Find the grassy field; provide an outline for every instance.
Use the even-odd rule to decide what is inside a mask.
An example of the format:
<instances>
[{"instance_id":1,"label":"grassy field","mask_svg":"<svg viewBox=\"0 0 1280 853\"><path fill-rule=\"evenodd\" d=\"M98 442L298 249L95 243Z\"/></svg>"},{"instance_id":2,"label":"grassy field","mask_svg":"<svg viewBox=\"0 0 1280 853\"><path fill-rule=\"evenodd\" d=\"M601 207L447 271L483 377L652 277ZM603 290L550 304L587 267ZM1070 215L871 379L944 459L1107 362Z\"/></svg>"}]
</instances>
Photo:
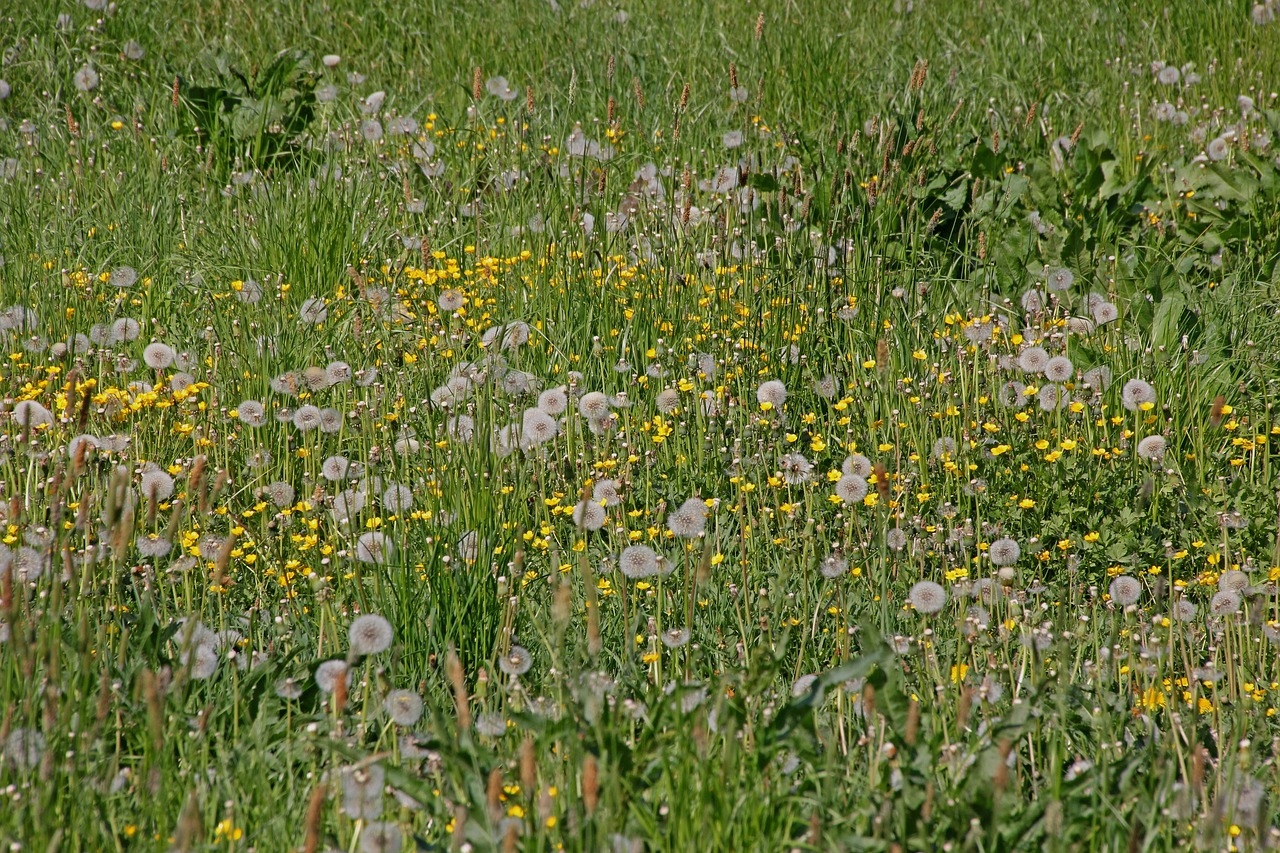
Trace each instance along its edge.
<instances>
[{"instance_id":1,"label":"grassy field","mask_svg":"<svg viewBox=\"0 0 1280 853\"><path fill-rule=\"evenodd\" d=\"M368 4L364 2L12 2L0 4L0 837L8 850L765 850L1255 850L1280 848L1280 477L1280 157L1280 4L929 1L843 4L705 1Z\"/></svg>"}]
</instances>

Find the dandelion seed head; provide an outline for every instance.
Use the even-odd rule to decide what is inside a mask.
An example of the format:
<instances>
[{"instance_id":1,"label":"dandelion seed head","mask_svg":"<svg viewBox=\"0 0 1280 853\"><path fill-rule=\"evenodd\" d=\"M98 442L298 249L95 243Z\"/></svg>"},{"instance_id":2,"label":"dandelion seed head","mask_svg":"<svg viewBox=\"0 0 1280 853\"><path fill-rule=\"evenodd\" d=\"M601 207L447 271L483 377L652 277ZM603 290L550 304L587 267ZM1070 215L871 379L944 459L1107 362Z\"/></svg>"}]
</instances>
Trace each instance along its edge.
<instances>
[{"instance_id":1,"label":"dandelion seed head","mask_svg":"<svg viewBox=\"0 0 1280 853\"><path fill-rule=\"evenodd\" d=\"M1049 359L1045 366L1043 373L1050 382L1063 383L1070 381L1074 375L1074 366L1070 359L1064 356L1056 356Z\"/></svg>"},{"instance_id":2,"label":"dandelion seed head","mask_svg":"<svg viewBox=\"0 0 1280 853\"><path fill-rule=\"evenodd\" d=\"M167 472L158 468L154 468L144 472L141 477L140 484L140 491L144 498L160 501L167 501L174 494L174 479Z\"/></svg>"},{"instance_id":3,"label":"dandelion seed head","mask_svg":"<svg viewBox=\"0 0 1280 853\"><path fill-rule=\"evenodd\" d=\"M1162 435L1151 435L1143 438L1138 444L1136 450L1137 454L1140 458L1152 461L1159 461L1163 458L1167 448L1167 441Z\"/></svg>"},{"instance_id":4,"label":"dandelion seed head","mask_svg":"<svg viewBox=\"0 0 1280 853\"><path fill-rule=\"evenodd\" d=\"M1125 575L1119 575L1111 581L1108 589L1112 601L1123 608L1138 602L1142 590L1140 582L1131 576Z\"/></svg>"},{"instance_id":5,"label":"dandelion seed head","mask_svg":"<svg viewBox=\"0 0 1280 853\"><path fill-rule=\"evenodd\" d=\"M848 561L838 554L832 554L825 557L820 566L820 572L824 578L833 579L841 577L845 575L849 569Z\"/></svg>"},{"instance_id":6,"label":"dandelion seed head","mask_svg":"<svg viewBox=\"0 0 1280 853\"><path fill-rule=\"evenodd\" d=\"M558 423L553 416L541 408L529 408L523 413L521 427L522 445L528 448L539 446L555 438L559 431Z\"/></svg>"},{"instance_id":7,"label":"dandelion seed head","mask_svg":"<svg viewBox=\"0 0 1280 853\"><path fill-rule=\"evenodd\" d=\"M1046 276L1046 285L1049 291L1059 292L1067 290L1071 287L1074 282L1074 274L1069 270L1065 268L1060 268L1052 271Z\"/></svg>"},{"instance_id":8,"label":"dandelion seed head","mask_svg":"<svg viewBox=\"0 0 1280 853\"><path fill-rule=\"evenodd\" d=\"M1215 616L1233 615L1239 611L1243 601L1240 593L1236 590L1224 589L1216 593L1210 601L1209 610Z\"/></svg>"},{"instance_id":9,"label":"dandelion seed head","mask_svg":"<svg viewBox=\"0 0 1280 853\"><path fill-rule=\"evenodd\" d=\"M709 511L704 500L696 497L691 497L682 503L681 506L669 513L667 519L667 526L675 536L682 538L695 538L704 532Z\"/></svg>"},{"instance_id":10,"label":"dandelion seed head","mask_svg":"<svg viewBox=\"0 0 1280 853\"><path fill-rule=\"evenodd\" d=\"M657 574L657 555L651 547L643 544L635 544L624 549L618 559L618 568L624 576L630 579L641 579Z\"/></svg>"},{"instance_id":11,"label":"dandelion seed head","mask_svg":"<svg viewBox=\"0 0 1280 853\"><path fill-rule=\"evenodd\" d=\"M811 479L814 465L802 454L798 453L787 453L779 459L781 477L789 485L802 485Z\"/></svg>"},{"instance_id":12,"label":"dandelion seed head","mask_svg":"<svg viewBox=\"0 0 1280 853\"><path fill-rule=\"evenodd\" d=\"M315 672L315 681L320 690L327 694L333 693L340 681L344 681L349 687L351 679L351 673L346 662L340 659L326 660L318 666Z\"/></svg>"},{"instance_id":13,"label":"dandelion seed head","mask_svg":"<svg viewBox=\"0 0 1280 853\"><path fill-rule=\"evenodd\" d=\"M354 556L359 562L367 564L385 564L389 559L393 550L390 538L385 534L379 531L370 531L363 534L358 538Z\"/></svg>"},{"instance_id":14,"label":"dandelion seed head","mask_svg":"<svg viewBox=\"0 0 1280 853\"><path fill-rule=\"evenodd\" d=\"M1154 388L1144 380L1135 378L1125 383L1121 391L1122 403L1127 410L1136 412L1143 403L1156 403L1156 396Z\"/></svg>"},{"instance_id":15,"label":"dandelion seed head","mask_svg":"<svg viewBox=\"0 0 1280 853\"><path fill-rule=\"evenodd\" d=\"M337 482L346 479L350 470L351 466L350 460L343 456L339 455L332 455L323 460L321 467L321 473L324 478L331 482Z\"/></svg>"},{"instance_id":16,"label":"dandelion seed head","mask_svg":"<svg viewBox=\"0 0 1280 853\"><path fill-rule=\"evenodd\" d=\"M95 90L99 84L99 76L95 69L86 64L79 69L73 76L73 81L75 88L82 92L89 92Z\"/></svg>"},{"instance_id":17,"label":"dandelion seed head","mask_svg":"<svg viewBox=\"0 0 1280 853\"><path fill-rule=\"evenodd\" d=\"M568 398L565 388L562 386L545 390L539 395L537 407L550 416L557 417L565 412L568 406Z\"/></svg>"},{"instance_id":18,"label":"dandelion seed head","mask_svg":"<svg viewBox=\"0 0 1280 853\"><path fill-rule=\"evenodd\" d=\"M513 644L507 653L497 660L500 670L509 676L516 677L526 674L532 668L532 654L522 646Z\"/></svg>"},{"instance_id":19,"label":"dandelion seed head","mask_svg":"<svg viewBox=\"0 0 1280 853\"><path fill-rule=\"evenodd\" d=\"M917 611L929 615L936 614L944 607L947 599L946 592L942 586L932 581L920 581L913 585L909 593L908 600Z\"/></svg>"},{"instance_id":20,"label":"dandelion seed head","mask_svg":"<svg viewBox=\"0 0 1280 853\"><path fill-rule=\"evenodd\" d=\"M1003 537L991 543L987 553L993 565L1000 567L1012 565L1017 562L1021 554L1020 547L1016 541L1009 537Z\"/></svg>"},{"instance_id":21,"label":"dandelion seed head","mask_svg":"<svg viewBox=\"0 0 1280 853\"><path fill-rule=\"evenodd\" d=\"M593 421L602 419L608 416L610 412L609 397L601 392L593 391L582 395L578 403L580 414L589 420Z\"/></svg>"},{"instance_id":22,"label":"dandelion seed head","mask_svg":"<svg viewBox=\"0 0 1280 853\"><path fill-rule=\"evenodd\" d=\"M584 500L575 505L572 515L575 525L587 531L596 531L603 527L606 519L606 513L604 507L599 503L593 500Z\"/></svg>"},{"instance_id":23,"label":"dandelion seed head","mask_svg":"<svg viewBox=\"0 0 1280 853\"><path fill-rule=\"evenodd\" d=\"M842 475L835 485L835 493L847 504L855 504L864 500L868 494L869 488L868 481L860 475L851 473Z\"/></svg>"},{"instance_id":24,"label":"dandelion seed head","mask_svg":"<svg viewBox=\"0 0 1280 853\"><path fill-rule=\"evenodd\" d=\"M175 357L175 351L165 343L155 342L145 348L143 354L143 362L152 369L159 370L167 368L173 364Z\"/></svg>"},{"instance_id":25,"label":"dandelion seed head","mask_svg":"<svg viewBox=\"0 0 1280 853\"><path fill-rule=\"evenodd\" d=\"M265 490L265 495L272 504L279 508L284 508L293 504L295 497L295 491L292 485L286 482L280 481L274 481L267 486Z\"/></svg>"},{"instance_id":26,"label":"dandelion seed head","mask_svg":"<svg viewBox=\"0 0 1280 853\"><path fill-rule=\"evenodd\" d=\"M1018 357L1018 365L1024 372L1036 374L1043 373L1049 364L1050 356L1044 348L1037 346L1030 346L1023 349Z\"/></svg>"},{"instance_id":27,"label":"dandelion seed head","mask_svg":"<svg viewBox=\"0 0 1280 853\"><path fill-rule=\"evenodd\" d=\"M757 401L763 404L768 404L776 409L780 409L784 404L787 397L787 391L785 386L780 380L768 380L759 385L756 392Z\"/></svg>"}]
</instances>

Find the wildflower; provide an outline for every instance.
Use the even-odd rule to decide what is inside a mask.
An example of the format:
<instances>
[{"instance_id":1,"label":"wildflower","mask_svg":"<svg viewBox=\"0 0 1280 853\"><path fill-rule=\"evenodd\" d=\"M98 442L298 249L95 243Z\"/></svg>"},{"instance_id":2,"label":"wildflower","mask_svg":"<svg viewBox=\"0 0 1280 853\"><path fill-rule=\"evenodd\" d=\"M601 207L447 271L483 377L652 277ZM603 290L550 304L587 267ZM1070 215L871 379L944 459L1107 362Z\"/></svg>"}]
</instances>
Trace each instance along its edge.
<instances>
[{"instance_id":1,"label":"wildflower","mask_svg":"<svg viewBox=\"0 0 1280 853\"><path fill-rule=\"evenodd\" d=\"M1112 370L1104 365L1095 367L1085 371L1081 377L1083 384L1100 391L1106 390L1110 386L1112 379Z\"/></svg>"},{"instance_id":2,"label":"wildflower","mask_svg":"<svg viewBox=\"0 0 1280 853\"><path fill-rule=\"evenodd\" d=\"M485 90L491 95L498 98L503 101L512 101L519 95L509 84L506 78L502 76L495 76L488 79L485 84Z\"/></svg>"},{"instance_id":3,"label":"wildflower","mask_svg":"<svg viewBox=\"0 0 1280 853\"><path fill-rule=\"evenodd\" d=\"M162 557L168 554L172 548L172 543L167 539L157 536L142 535L136 538L135 543L140 555L145 558L155 558Z\"/></svg>"},{"instance_id":4,"label":"wildflower","mask_svg":"<svg viewBox=\"0 0 1280 853\"><path fill-rule=\"evenodd\" d=\"M449 418L446 422L446 433L451 437L462 442L470 442L474 436L475 428L474 419L467 415L458 415Z\"/></svg>"},{"instance_id":5,"label":"wildflower","mask_svg":"<svg viewBox=\"0 0 1280 853\"><path fill-rule=\"evenodd\" d=\"M1053 411L1066 405L1069 401L1069 393L1061 386L1051 383L1046 383L1038 390L1037 399L1042 411Z\"/></svg>"},{"instance_id":6,"label":"wildflower","mask_svg":"<svg viewBox=\"0 0 1280 853\"><path fill-rule=\"evenodd\" d=\"M1249 580L1248 576L1245 572L1233 569L1222 573L1218 580L1218 587L1220 591L1228 591L1243 592L1249 587Z\"/></svg>"},{"instance_id":7,"label":"wildflower","mask_svg":"<svg viewBox=\"0 0 1280 853\"><path fill-rule=\"evenodd\" d=\"M22 400L15 405L12 411L12 418L14 422L25 429L34 429L41 426L51 425L55 422L53 413L35 400Z\"/></svg>"},{"instance_id":8,"label":"wildflower","mask_svg":"<svg viewBox=\"0 0 1280 853\"><path fill-rule=\"evenodd\" d=\"M391 484L384 491L382 497L382 505L388 511L394 513L403 513L409 511L413 505L413 492L408 486L397 484Z\"/></svg>"},{"instance_id":9,"label":"wildflower","mask_svg":"<svg viewBox=\"0 0 1280 853\"><path fill-rule=\"evenodd\" d=\"M351 465L350 460L338 454L325 458L321 466L321 473L323 477L331 482L336 482L347 478Z\"/></svg>"},{"instance_id":10,"label":"wildflower","mask_svg":"<svg viewBox=\"0 0 1280 853\"><path fill-rule=\"evenodd\" d=\"M452 313L462 308L465 302L465 297L460 291L453 289L446 289L440 293L437 299L437 304L440 310L445 313Z\"/></svg>"},{"instance_id":11,"label":"wildflower","mask_svg":"<svg viewBox=\"0 0 1280 853\"><path fill-rule=\"evenodd\" d=\"M914 584L908 595L908 599L912 606L919 612L929 615L937 613L944 607L947 597L944 588L940 585L931 581L921 581Z\"/></svg>"},{"instance_id":12,"label":"wildflower","mask_svg":"<svg viewBox=\"0 0 1280 853\"><path fill-rule=\"evenodd\" d=\"M1112 600L1121 607L1126 607L1137 602L1141 594L1141 583L1132 577L1127 575L1120 575L1113 579L1108 589Z\"/></svg>"},{"instance_id":13,"label":"wildflower","mask_svg":"<svg viewBox=\"0 0 1280 853\"><path fill-rule=\"evenodd\" d=\"M885 538L886 544L891 550L900 551L906 546L907 540L906 533L898 527L894 527L887 531Z\"/></svg>"},{"instance_id":14,"label":"wildflower","mask_svg":"<svg viewBox=\"0 0 1280 853\"><path fill-rule=\"evenodd\" d=\"M459 556L465 563L473 563L478 559L479 547L479 534L475 531L467 531L459 540L457 546Z\"/></svg>"},{"instance_id":15,"label":"wildflower","mask_svg":"<svg viewBox=\"0 0 1280 853\"><path fill-rule=\"evenodd\" d=\"M373 764L366 767L348 768L342 771L343 810L350 818L369 820L378 818L383 812L382 800L385 784L385 772L381 764Z\"/></svg>"},{"instance_id":16,"label":"wildflower","mask_svg":"<svg viewBox=\"0 0 1280 853\"><path fill-rule=\"evenodd\" d=\"M944 436L936 440L933 445L931 455L935 458L940 458L954 456L957 451L957 444L954 438L948 436Z\"/></svg>"},{"instance_id":17,"label":"wildflower","mask_svg":"<svg viewBox=\"0 0 1280 853\"><path fill-rule=\"evenodd\" d=\"M376 654L385 650L390 646L393 638L393 630L390 624L384 617L374 614L366 614L356 618L349 627L348 635L352 654L358 656Z\"/></svg>"},{"instance_id":18,"label":"wildflower","mask_svg":"<svg viewBox=\"0 0 1280 853\"><path fill-rule=\"evenodd\" d=\"M262 288L256 281L250 278L239 282L239 287L234 289L236 296L239 301L246 304L257 304L262 299ZM234 288L235 282L232 283Z\"/></svg>"},{"instance_id":19,"label":"wildflower","mask_svg":"<svg viewBox=\"0 0 1280 853\"><path fill-rule=\"evenodd\" d=\"M1010 408L1021 408L1025 406L1027 402L1027 398L1024 393L1027 387L1022 383L1017 381L1012 380L1003 384L1000 389L998 394L1001 404Z\"/></svg>"},{"instance_id":20,"label":"wildflower","mask_svg":"<svg viewBox=\"0 0 1280 853\"><path fill-rule=\"evenodd\" d=\"M388 692L384 700L384 708L388 716L395 724L406 727L415 725L421 717L423 712L423 700L416 692L405 689L395 689Z\"/></svg>"},{"instance_id":21,"label":"wildflower","mask_svg":"<svg viewBox=\"0 0 1280 853\"><path fill-rule=\"evenodd\" d=\"M1173 605L1172 612L1175 619L1180 622L1187 623L1192 621L1196 618L1197 609L1196 605L1192 602L1184 598L1179 598Z\"/></svg>"},{"instance_id":22,"label":"wildflower","mask_svg":"<svg viewBox=\"0 0 1280 853\"><path fill-rule=\"evenodd\" d=\"M324 322L329 311L323 297L312 297L304 301L299 309L299 317L302 322L311 325L318 325Z\"/></svg>"},{"instance_id":23,"label":"wildflower","mask_svg":"<svg viewBox=\"0 0 1280 853\"><path fill-rule=\"evenodd\" d=\"M1210 142L1206 148L1206 153L1209 159L1216 162L1226 159L1229 154L1230 148L1228 139L1224 136L1218 136Z\"/></svg>"},{"instance_id":24,"label":"wildflower","mask_svg":"<svg viewBox=\"0 0 1280 853\"><path fill-rule=\"evenodd\" d=\"M182 657L183 664L188 666L191 679L204 680L213 676L217 669L219 658L218 650L214 642L210 641L194 642Z\"/></svg>"},{"instance_id":25,"label":"wildflower","mask_svg":"<svg viewBox=\"0 0 1280 853\"><path fill-rule=\"evenodd\" d=\"M41 762L46 744L44 736L36 729L16 728L9 732L4 742L3 755L6 759L20 770L27 770L38 766Z\"/></svg>"},{"instance_id":26,"label":"wildflower","mask_svg":"<svg viewBox=\"0 0 1280 853\"><path fill-rule=\"evenodd\" d=\"M503 736L507 730L507 724L505 718L499 713L485 713L478 716L474 724L477 732L483 735L495 738Z\"/></svg>"},{"instance_id":27,"label":"wildflower","mask_svg":"<svg viewBox=\"0 0 1280 853\"><path fill-rule=\"evenodd\" d=\"M532 654L522 646L513 644L507 653L498 660L499 668L507 675L517 677L526 674L532 667Z\"/></svg>"},{"instance_id":28,"label":"wildflower","mask_svg":"<svg viewBox=\"0 0 1280 853\"><path fill-rule=\"evenodd\" d=\"M1091 312L1095 322L1099 325L1104 325L1115 321L1119 316L1119 310L1116 305L1108 301L1103 301L1093 308Z\"/></svg>"},{"instance_id":29,"label":"wildflower","mask_svg":"<svg viewBox=\"0 0 1280 853\"><path fill-rule=\"evenodd\" d=\"M1000 566L1010 566L1017 562L1020 557L1020 548L1017 542L1009 537L1004 537L991 543L988 551L988 555L993 565Z\"/></svg>"},{"instance_id":30,"label":"wildflower","mask_svg":"<svg viewBox=\"0 0 1280 853\"><path fill-rule=\"evenodd\" d=\"M296 496L294 488L289 483L281 481L274 481L265 488L265 496L278 508L284 508L292 505Z\"/></svg>"},{"instance_id":31,"label":"wildflower","mask_svg":"<svg viewBox=\"0 0 1280 853\"><path fill-rule=\"evenodd\" d=\"M655 404L660 413L669 414L678 406L679 401L678 392L674 389L665 389L656 396Z\"/></svg>"},{"instance_id":32,"label":"wildflower","mask_svg":"<svg viewBox=\"0 0 1280 853\"><path fill-rule=\"evenodd\" d=\"M360 853L400 853L403 847L403 834L398 824L387 821L370 821L363 829L360 836Z\"/></svg>"},{"instance_id":33,"label":"wildflower","mask_svg":"<svg viewBox=\"0 0 1280 853\"><path fill-rule=\"evenodd\" d=\"M325 408L320 410L319 415L319 427L322 433L331 434L341 431L343 423L343 415L339 410L332 408Z\"/></svg>"}]
</instances>

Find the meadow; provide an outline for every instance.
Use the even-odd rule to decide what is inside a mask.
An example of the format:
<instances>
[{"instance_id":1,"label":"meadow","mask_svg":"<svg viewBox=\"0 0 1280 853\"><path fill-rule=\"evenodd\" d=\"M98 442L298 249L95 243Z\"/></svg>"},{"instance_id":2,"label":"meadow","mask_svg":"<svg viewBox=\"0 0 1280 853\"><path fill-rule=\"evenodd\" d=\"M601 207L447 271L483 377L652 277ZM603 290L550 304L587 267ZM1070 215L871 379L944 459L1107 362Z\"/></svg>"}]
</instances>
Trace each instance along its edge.
<instances>
[{"instance_id":1,"label":"meadow","mask_svg":"<svg viewBox=\"0 0 1280 853\"><path fill-rule=\"evenodd\" d=\"M1280 477L1280 155L1280 3L909 0L843 4L657 0L372 4L350 0L0 2L0 846L15 851L779 850L784 851L1259 850L1280 848Z\"/></svg>"}]
</instances>

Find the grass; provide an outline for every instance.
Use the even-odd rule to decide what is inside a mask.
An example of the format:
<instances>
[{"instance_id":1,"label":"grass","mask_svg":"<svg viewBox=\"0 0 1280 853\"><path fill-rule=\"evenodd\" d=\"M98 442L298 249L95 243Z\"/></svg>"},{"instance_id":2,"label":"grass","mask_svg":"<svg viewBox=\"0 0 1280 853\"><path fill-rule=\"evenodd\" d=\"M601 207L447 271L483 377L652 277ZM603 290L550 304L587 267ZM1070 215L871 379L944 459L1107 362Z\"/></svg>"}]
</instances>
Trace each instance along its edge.
<instances>
[{"instance_id":1,"label":"grass","mask_svg":"<svg viewBox=\"0 0 1280 853\"><path fill-rule=\"evenodd\" d=\"M924 3L842 10L655 1L646 4L398 5L227 2L7 9L0 42L0 332L3 336L0 505L0 839L13 849L1154 850L1275 848L1280 552L1276 472L1280 226L1276 27L1245 6Z\"/></svg>"}]
</instances>

